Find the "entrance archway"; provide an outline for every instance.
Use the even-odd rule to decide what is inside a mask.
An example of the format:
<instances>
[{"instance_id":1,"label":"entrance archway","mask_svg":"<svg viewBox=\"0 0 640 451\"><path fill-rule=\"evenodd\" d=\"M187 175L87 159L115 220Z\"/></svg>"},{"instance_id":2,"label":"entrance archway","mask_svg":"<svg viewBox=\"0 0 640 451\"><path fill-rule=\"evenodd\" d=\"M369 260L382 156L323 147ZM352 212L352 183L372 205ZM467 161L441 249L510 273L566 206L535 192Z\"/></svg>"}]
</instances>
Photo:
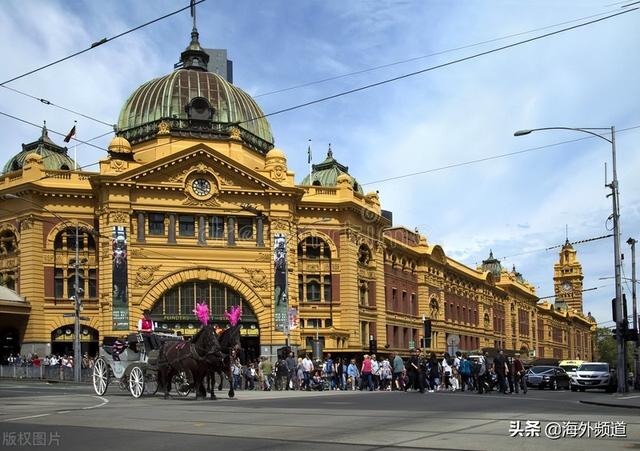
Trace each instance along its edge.
<instances>
[{"instance_id":1,"label":"entrance archway","mask_svg":"<svg viewBox=\"0 0 640 451\"><path fill-rule=\"evenodd\" d=\"M242 350L240 356L242 362L255 359L260 356L260 331L258 318L250 304L243 295L230 286L219 281L205 280L189 280L173 286L161 294L151 309L151 317L155 324L156 330L176 332L188 337L195 335L201 326L194 313L195 304L204 302L208 305L210 313L210 323L225 328L229 323L224 313L230 310L233 305L242 307L241 334L241 344Z\"/></svg>"},{"instance_id":2,"label":"entrance archway","mask_svg":"<svg viewBox=\"0 0 640 451\"><path fill-rule=\"evenodd\" d=\"M74 335L74 324L68 324L60 327L51 332L51 353L58 355L73 355ZM81 325L80 332L81 354L87 353L91 356L97 356L99 344L99 332L95 329L85 325Z\"/></svg>"},{"instance_id":3,"label":"entrance archway","mask_svg":"<svg viewBox=\"0 0 640 451\"><path fill-rule=\"evenodd\" d=\"M13 327L5 327L0 332L0 362L5 362L11 354L15 355L19 354L20 350L20 337L19 333L17 329Z\"/></svg>"}]
</instances>

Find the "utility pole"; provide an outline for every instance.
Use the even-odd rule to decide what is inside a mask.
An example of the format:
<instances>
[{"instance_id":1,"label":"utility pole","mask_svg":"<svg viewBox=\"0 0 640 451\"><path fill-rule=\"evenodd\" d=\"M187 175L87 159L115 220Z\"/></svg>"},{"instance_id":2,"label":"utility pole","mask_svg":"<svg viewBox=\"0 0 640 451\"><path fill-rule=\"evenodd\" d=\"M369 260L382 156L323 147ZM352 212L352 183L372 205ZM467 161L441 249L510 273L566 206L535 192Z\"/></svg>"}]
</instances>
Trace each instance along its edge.
<instances>
[{"instance_id":1,"label":"utility pole","mask_svg":"<svg viewBox=\"0 0 640 451\"><path fill-rule=\"evenodd\" d=\"M630 238L626 242L631 246L632 260L632 295L633 317L633 328L637 333L638 329L638 317L637 308L636 285L637 282L636 277L635 250L636 239ZM636 336L634 346L634 389L640 389L640 352L638 335Z\"/></svg>"},{"instance_id":2,"label":"utility pole","mask_svg":"<svg viewBox=\"0 0 640 451\"><path fill-rule=\"evenodd\" d=\"M616 158L615 135L615 127L611 126L611 133L612 157L612 170L613 180L608 186L612 191L613 212L612 215L613 224L614 246L615 280L617 331L616 337L617 345L617 380L618 382L617 393L627 393L626 378L626 367L625 340L623 336L623 330L622 323L625 319L623 318L621 274L621 261L620 238L619 220L620 216L619 211L619 197Z\"/></svg>"},{"instance_id":3,"label":"utility pole","mask_svg":"<svg viewBox=\"0 0 640 451\"><path fill-rule=\"evenodd\" d=\"M75 313L74 336L74 380L77 384L81 382L81 364L80 331L81 296L83 290L79 285L79 267L80 263L79 252L79 224L76 222L75 233L75 260L74 265L75 269L74 284L74 309Z\"/></svg>"}]
</instances>

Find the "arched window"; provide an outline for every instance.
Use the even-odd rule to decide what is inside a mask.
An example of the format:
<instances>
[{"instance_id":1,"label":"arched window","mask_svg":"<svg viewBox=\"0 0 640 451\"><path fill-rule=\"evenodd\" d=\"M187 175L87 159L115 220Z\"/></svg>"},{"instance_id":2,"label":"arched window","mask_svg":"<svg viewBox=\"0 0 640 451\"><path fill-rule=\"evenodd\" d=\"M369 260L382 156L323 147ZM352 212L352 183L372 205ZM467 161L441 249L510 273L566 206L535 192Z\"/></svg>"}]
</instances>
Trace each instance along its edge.
<instances>
[{"instance_id":1,"label":"arched window","mask_svg":"<svg viewBox=\"0 0 640 451\"><path fill-rule=\"evenodd\" d=\"M53 280L52 291L45 294L56 299L66 300L76 295L75 285L76 235L77 230L77 243L79 257L78 280L78 287L82 289L81 297L93 299L98 297L97 267L98 263L95 236L85 227L78 227L71 226L59 231L54 240L54 265L52 273Z\"/></svg>"},{"instance_id":2,"label":"arched window","mask_svg":"<svg viewBox=\"0 0 640 451\"><path fill-rule=\"evenodd\" d=\"M17 239L14 233L10 230L4 230L0 235L0 257L6 255L13 255L17 250Z\"/></svg>"},{"instance_id":3,"label":"arched window","mask_svg":"<svg viewBox=\"0 0 640 451\"><path fill-rule=\"evenodd\" d=\"M257 318L247 301L237 292L228 286L217 282L197 280L199 281L189 281L173 287L165 292L151 309L152 318L160 323L160 329L165 328L176 329L194 327L200 327L193 312L196 303L206 303L209 308L211 322L223 325L229 322L223 314L233 306L242 306L242 321L245 327L251 325L257 326Z\"/></svg>"},{"instance_id":4,"label":"arched window","mask_svg":"<svg viewBox=\"0 0 640 451\"><path fill-rule=\"evenodd\" d=\"M332 271L331 250L327 242L320 238L315 236L310 236L301 241L298 246L299 271L298 282L299 298L301 302L332 302Z\"/></svg>"}]
</instances>

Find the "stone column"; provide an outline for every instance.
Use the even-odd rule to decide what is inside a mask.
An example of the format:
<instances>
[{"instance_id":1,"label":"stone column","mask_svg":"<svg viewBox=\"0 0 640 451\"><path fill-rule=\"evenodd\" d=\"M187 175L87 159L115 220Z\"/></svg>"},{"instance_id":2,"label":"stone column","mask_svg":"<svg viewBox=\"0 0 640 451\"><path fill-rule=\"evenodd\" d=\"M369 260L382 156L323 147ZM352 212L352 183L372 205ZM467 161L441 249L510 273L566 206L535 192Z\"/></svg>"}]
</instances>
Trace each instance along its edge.
<instances>
[{"instance_id":1,"label":"stone column","mask_svg":"<svg viewBox=\"0 0 640 451\"><path fill-rule=\"evenodd\" d=\"M231 216L230 215L227 219L227 244L230 245L234 245L236 244L235 239L235 217Z\"/></svg>"},{"instance_id":2,"label":"stone column","mask_svg":"<svg viewBox=\"0 0 640 451\"><path fill-rule=\"evenodd\" d=\"M205 216L201 215L198 218L198 244L201 245L206 245L206 233L205 220Z\"/></svg>"},{"instance_id":3,"label":"stone column","mask_svg":"<svg viewBox=\"0 0 640 451\"><path fill-rule=\"evenodd\" d=\"M137 215L137 241L141 243L145 243L145 214L142 212L138 212Z\"/></svg>"},{"instance_id":4,"label":"stone column","mask_svg":"<svg viewBox=\"0 0 640 451\"><path fill-rule=\"evenodd\" d=\"M175 244L176 242L176 215L174 214L169 214L169 220L168 239L168 243L171 244Z\"/></svg>"},{"instance_id":5,"label":"stone column","mask_svg":"<svg viewBox=\"0 0 640 451\"><path fill-rule=\"evenodd\" d=\"M261 216L257 216L256 229L256 246L259 247L264 247L264 233L263 220L263 216L259 215Z\"/></svg>"}]
</instances>

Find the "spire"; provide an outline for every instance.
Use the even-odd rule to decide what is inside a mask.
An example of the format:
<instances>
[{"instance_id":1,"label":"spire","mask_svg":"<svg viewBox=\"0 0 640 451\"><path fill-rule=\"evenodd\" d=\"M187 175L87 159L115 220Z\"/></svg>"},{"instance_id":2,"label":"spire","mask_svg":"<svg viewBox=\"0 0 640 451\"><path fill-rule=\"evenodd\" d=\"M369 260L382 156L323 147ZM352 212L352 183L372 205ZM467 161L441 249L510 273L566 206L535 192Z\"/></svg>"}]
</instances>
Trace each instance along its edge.
<instances>
[{"instance_id":1,"label":"spire","mask_svg":"<svg viewBox=\"0 0 640 451\"><path fill-rule=\"evenodd\" d=\"M329 143L328 148L327 156L328 160L329 158L333 158L333 154L331 146L331 143Z\"/></svg>"},{"instance_id":2,"label":"spire","mask_svg":"<svg viewBox=\"0 0 640 451\"><path fill-rule=\"evenodd\" d=\"M193 24L190 43L185 50L181 54L180 62L174 67L195 70L207 71L209 59L209 55L204 51L199 42L199 35L196 24L196 16L195 1L191 0L191 15L193 19Z\"/></svg>"}]
</instances>

